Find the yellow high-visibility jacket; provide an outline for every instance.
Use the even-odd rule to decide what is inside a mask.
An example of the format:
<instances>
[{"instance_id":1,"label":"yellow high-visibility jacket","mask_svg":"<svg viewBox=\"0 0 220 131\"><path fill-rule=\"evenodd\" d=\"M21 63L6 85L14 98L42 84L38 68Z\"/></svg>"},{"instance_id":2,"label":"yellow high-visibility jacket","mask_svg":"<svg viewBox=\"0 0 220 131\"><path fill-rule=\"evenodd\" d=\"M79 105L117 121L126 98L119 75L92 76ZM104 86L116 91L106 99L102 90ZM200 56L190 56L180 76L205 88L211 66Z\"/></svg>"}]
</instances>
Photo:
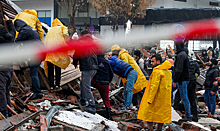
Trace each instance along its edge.
<instances>
[{"instance_id":1,"label":"yellow high-visibility jacket","mask_svg":"<svg viewBox=\"0 0 220 131\"><path fill-rule=\"evenodd\" d=\"M162 123L170 123L171 121L171 103L172 83L172 73L167 69L170 69L172 65L170 62L166 61L164 63L154 68L149 80L144 94L142 98L141 104L139 109L137 118L144 121Z\"/></svg>"},{"instance_id":2,"label":"yellow high-visibility jacket","mask_svg":"<svg viewBox=\"0 0 220 131\"><path fill-rule=\"evenodd\" d=\"M66 27L57 19L55 19L52 23L53 28L50 29L46 36L44 44L46 48L51 48L59 46L63 46L67 45L66 43L66 39L67 39L69 35L68 36L68 31ZM66 69L70 63L70 58L68 54L68 52L64 52L60 53L61 52L57 52L55 53L47 53L46 58L44 61L44 67L45 73L48 77L48 67L47 62L49 62L63 69Z\"/></svg>"},{"instance_id":3,"label":"yellow high-visibility jacket","mask_svg":"<svg viewBox=\"0 0 220 131\"><path fill-rule=\"evenodd\" d=\"M148 82L146 79L146 78L142 72L140 68L136 62L128 53L125 49L121 49L121 51L119 53L118 58L126 62L132 66L138 74L138 78L135 84L134 85L133 90L133 94L134 94L140 91L145 87L147 86L147 82ZM123 77L122 81L125 85L126 79L127 78L124 78Z\"/></svg>"},{"instance_id":4,"label":"yellow high-visibility jacket","mask_svg":"<svg viewBox=\"0 0 220 131\"><path fill-rule=\"evenodd\" d=\"M28 25L37 30L37 31L42 42L44 41L44 32L42 28L41 22L39 20L35 15L23 12L19 12L21 13L18 13L13 21L13 22L17 19L21 19L23 21ZM17 39L18 32L16 32L16 37Z\"/></svg>"}]
</instances>

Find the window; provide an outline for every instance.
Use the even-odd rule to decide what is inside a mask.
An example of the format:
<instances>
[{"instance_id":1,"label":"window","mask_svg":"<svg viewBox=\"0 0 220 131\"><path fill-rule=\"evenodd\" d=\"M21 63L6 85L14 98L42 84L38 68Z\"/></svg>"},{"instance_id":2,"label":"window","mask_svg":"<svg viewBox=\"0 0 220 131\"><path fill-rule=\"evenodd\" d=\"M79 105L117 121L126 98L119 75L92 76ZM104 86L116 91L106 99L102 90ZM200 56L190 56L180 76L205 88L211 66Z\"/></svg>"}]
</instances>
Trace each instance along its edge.
<instances>
[{"instance_id":1,"label":"window","mask_svg":"<svg viewBox=\"0 0 220 131\"><path fill-rule=\"evenodd\" d=\"M50 26L51 26L51 11L49 10L40 10L42 11L37 11L39 21L44 23Z\"/></svg>"},{"instance_id":2,"label":"window","mask_svg":"<svg viewBox=\"0 0 220 131\"><path fill-rule=\"evenodd\" d=\"M218 6L220 5L216 2L209 2L209 5L214 6Z\"/></svg>"},{"instance_id":3,"label":"window","mask_svg":"<svg viewBox=\"0 0 220 131\"><path fill-rule=\"evenodd\" d=\"M192 51L197 50L198 51L199 50L206 49L207 50L210 46L213 47L213 41L205 41L193 40L195 41L191 40L188 42L188 49L190 50L194 50Z\"/></svg>"},{"instance_id":4,"label":"window","mask_svg":"<svg viewBox=\"0 0 220 131\"><path fill-rule=\"evenodd\" d=\"M175 1L186 2L188 1L186 0L173 0Z\"/></svg>"}]
</instances>

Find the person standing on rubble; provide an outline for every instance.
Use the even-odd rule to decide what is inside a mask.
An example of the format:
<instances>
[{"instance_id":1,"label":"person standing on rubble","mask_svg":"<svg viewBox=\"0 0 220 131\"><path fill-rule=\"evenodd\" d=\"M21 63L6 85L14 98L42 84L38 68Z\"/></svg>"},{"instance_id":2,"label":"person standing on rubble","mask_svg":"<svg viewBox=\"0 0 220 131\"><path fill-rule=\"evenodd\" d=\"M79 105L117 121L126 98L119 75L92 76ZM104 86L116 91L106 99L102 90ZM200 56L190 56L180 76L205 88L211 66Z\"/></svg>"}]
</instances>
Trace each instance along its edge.
<instances>
[{"instance_id":1,"label":"person standing on rubble","mask_svg":"<svg viewBox=\"0 0 220 131\"><path fill-rule=\"evenodd\" d=\"M14 22L15 29L19 32L18 36L15 41L17 42L21 41L25 41L30 40L39 41L38 43L43 46L43 43L42 43L40 38L36 30L33 30L33 28L29 26L23 21L19 19L16 19ZM41 89L38 75L38 71L40 64L40 62L36 64L31 64L30 67L30 74L32 82L32 86L31 90L35 93L30 97L30 100L35 99L42 98L43 96L42 92L41 94ZM25 44L24 45L25 47Z\"/></svg>"},{"instance_id":2,"label":"person standing on rubble","mask_svg":"<svg viewBox=\"0 0 220 131\"><path fill-rule=\"evenodd\" d=\"M44 69L46 76L48 76L49 83L52 91L54 88L55 90L60 89L61 89L60 85L61 75L61 68L64 69L66 69L70 63L70 58L68 54L68 52L62 52L64 53L59 52L55 53L47 53L46 57L44 61ZM63 46L67 45L66 42L66 41L68 38L69 37L67 28L56 18L52 23L52 27L47 34L45 40L44 44L46 48L50 48L58 46ZM54 84L54 67L55 69L55 74L56 83L55 81L56 87Z\"/></svg>"},{"instance_id":3,"label":"person standing on rubble","mask_svg":"<svg viewBox=\"0 0 220 131\"><path fill-rule=\"evenodd\" d=\"M113 72L111 67L108 61L104 58L104 54L100 55L97 55L98 64L99 68L97 71L97 72L93 78L92 81L91 85L98 90L100 94L102 99L103 99L106 109L106 114L107 119L111 120L111 107L109 97L109 82L110 84L113 78Z\"/></svg>"},{"instance_id":4,"label":"person standing on rubble","mask_svg":"<svg viewBox=\"0 0 220 131\"><path fill-rule=\"evenodd\" d=\"M7 105L11 106L10 96L9 92L10 92L11 85L13 77L13 70L12 65L0 65L0 80L1 78L0 85L0 103L1 101L0 107L0 111L7 119L9 113L7 107ZM15 29L13 24L11 20L5 15L4 15L3 19L6 23L7 27L7 30L1 23L0 26L0 43L6 43L13 42L15 37Z\"/></svg>"},{"instance_id":5,"label":"person standing on rubble","mask_svg":"<svg viewBox=\"0 0 220 131\"><path fill-rule=\"evenodd\" d=\"M202 88L205 89L204 99L208 107L209 113L208 112L208 117L214 117L215 110L216 106L216 93L218 90L218 86L212 83L217 79L218 79L219 73L219 66L217 65L218 63L216 59L214 58L212 58L209 62L209 67L211 67L207 70L206 75L206 79L204 83Z\"/></svg>"},{"instance_id":6,"label":"person standing on rubble","mask_svg":"<svg viewBox=\"0 0 220 131\"><path fill-rule=\"evenodd\" d=\"M147 86L144 93L138 113L137 119L147 121L148 131L153 131L153 122L154 122L158 123L157 130L157 131L161 131L163 126L163 123L170 123L171 121L171 101L172 81L172 73L168 70L171 68L172 64L166 60L163 64L162 61L162 57L157 54L152 56L151 63L153 67L153 71L151 75Z\"/></svg>"},{"instance_id":7,"label":"person standing on rubble","mask_svg":"<svg viewBox=\"0 0 220 131\"><path fill-rule=\"evenodd\" d=\"M117 58L119 57L115 54L117 53L112 52L112 56L110 56L109 63L111 66L113 70L113 72L122 78L126 78L126 80L127 80L125 84L124 95L124 106L120 108L119 109L119 110L126 111L130 111L130 106L132 102L133 92L133 87L136 82L138 78L138 74L131 65L126 62Z\"/></svg>"},{"instance_id":8,"label":"person standing on rubble","mask_svg":"<svg viewBox=\"0 0 220 131\"><path fill-rule=\"evenodd\" d=\"M210 46L208 49L207 53L209 57L209 59L213 58L213 54L214 55L212 47Z\"/></svg>"},{"instance_id":9,"label":"person standing on rubble","mask_svg":"<svg viewBox=\"0 0 220 131\"><path fill-rule=\"evenodd\" d=\"M143 88L147 86L147 81L145 76L136 62L128 53L125 49L121 49L118 45L114 45L111 47L111 51L113 54L117 54L116 55L119 59L124 61L126 62L134 68L134 69L138 74L138 78L134 85L133 90L133 94L134 94L142 90L143 90ZM126 78L123 78L122 81L125 86L126 80Z\"/></svg>"},{"instance_id":10,"label":"person standing on rubble","mask_svg":"<svg viewBox=\"0 0 220 131\"><path fill-rule=\"evenodd\" d=\"M97 58L97 57L94 53L94 55L87 57L77 59L73 59L73 64L77 69L77 65L79 61L80 69L80 70L82 73L80 85L80 103L83 105L81 106L85 106L84 109L88 112L94 114L96 113L95 102L93 95L91 91L91 81L93 77L94 77L96 73L99 68ZM87 30L84 30L84 32L83 30L79 39L79 41L85 39L91 39L92 42L92 38ZM93 53L92 51L91 55Z\"/></svg>"},{"instance_id":11,"label":"person standing on rubble","mask_svg":"<svg viewBox=\"0 0 220 131\"><path fill-rule=\"evenodd\" d=\"M184 48L184 43L181 41L176 41L175 43L175 47L177 51L176 54L178 55L175 58L174 68L173 75L173 87L178 87L178 89L180 93L181 100L183 101L185 110L185 117L182 119L179 120L183 122L190 121L192 121L191 113L190 104L187 93L187 86L189 82L189 61L188 56L185 51Z\"/></svg>"},{"instance_id":12,"label":"person standing on rubble","mask_svg":"<svg viewBox=\"0 0 220 131\"><path fill-rule=\"evenodd\" d=\"M144 60L140 57L141 53L140 50L136 50L135 49L134 54L133 56L140 68L144 69Z\"/></svg>"},{"instance_id":13,"label":"person standing on rubble","mask_svg":"<svg viewBox=\"0 0 220 131\"><path fill-rule=\"evenodd\" d=\"M196 95L195 96L196 92L196 78L200 75L199 64L189 56L188 51L187 47L186 49L185 47L184 49L186 53L187 55L188 53L189 65L189 83L187 87L187 90L188 98L190 102L192 115L193 115L192 120L193 121L198 122L198 114L197 110ZM181 100L179 92L179 90L178 90L175 96L174 104L174 108L175 110L179 110L178 108L180 107L179 104Z\"/></svg>"}]
</instances>

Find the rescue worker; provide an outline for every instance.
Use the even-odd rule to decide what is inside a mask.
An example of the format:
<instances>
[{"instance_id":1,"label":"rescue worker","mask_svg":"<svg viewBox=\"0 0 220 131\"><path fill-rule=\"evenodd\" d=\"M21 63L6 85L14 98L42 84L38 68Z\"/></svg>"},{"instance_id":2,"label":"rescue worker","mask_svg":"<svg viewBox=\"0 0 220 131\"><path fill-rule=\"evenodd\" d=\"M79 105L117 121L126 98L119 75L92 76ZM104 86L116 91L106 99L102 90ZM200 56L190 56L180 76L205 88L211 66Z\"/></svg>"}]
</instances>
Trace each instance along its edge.
<instances>
[{"instance_id":1,"label":"rescue worker","mask_svg":"<svg viewBox=\"0 0 220 131\"><path fill-rule=\"evenodd\" d=\"M110 120L111 118L111 107L109 97L109 82L110 84L113 78L113 72L111 67L108 61L105 59L103 54L101 55L97 55L98 64L99 68L97 71L97 72L93 78L92 81L91 86L97 89L98 89L99 93L100 93L101 97L103 100L106 110L106 118Z\"/></svg>"},{"instance_id":2,"label":"rescue worker","mask_svg":"<svg viewBox=\"0 0 220 131\"><path fill-rule=\"evenodd\" d=\"M61 75L61 68L64 69L66 69L70 63L70 58L68 54L68 52L63 52L61 53L57 52L55 53L47 53L46 58L44 61L44 70L47 77L48 75L49 84L51 88L51 90L56 89L61 89L60 85ZM66 42L69 36L68 33L68 29L56 18L52 23L52 27L47 34L45 40L44 44L46 48L50 48L59 46L63 46L67 45ZM54 84L54 69L55 67L56 81L54 86Z\"/></svg>"},{"instance_id":3,"label":"rescue worker","mask_svg":"<svg viewBox=\"0 0 220 131\"><path fill-rule=\"evenodd\" d=\"M122 78L126 78L126 80L127 80L125 84L124 95L124 107L119 108L119 110L126 111L130 111L130 106L132 101L133 93L133 87L138 78L138 74L137 73L131 65L124 61L120 60L116 54L117 53L112 52L112 56L110 55L109 63L111 66L113 70L113 72Z\"/></svg>"},{"instance_id":4,"label":"rescue worker","mask_svg":"<svg viewBox=\"0 0 220 131\"><path fill-rule=\"evenodd\" d=\"M28 25L34 29L36 29L40 38L43 43L44 39L44 31L43 31L41 23L37 17L37 12L35 10L30 10L28 9L24 10L24 11L17 14L14 19L13 22L13 24L16 19L20 19L26 23ZM16 32L16 39L18 35L18 32Z\"/></svg>"},{"instance_id":5,"label":"rescue worker","mask_svg":"<svg viewBox=\"0 0 220 131\"><path fill-rule=\"evenodd\" d=\"M148 129L149 131L153 131L153 122L159 123L158 124L157 129L158 131L162 130L163 123L170 123L171 121L171 101L172 81L172 73L167 69L170 69L172 65L170 62L166 61L162 64L162 58L161 56L157 54L152 56L151 63L153 67L153 71L151 75L147 86L144 93L141 103L138 113L137 119L144 120L142 121L147 121Z\"/></svg>"},{"instance_id":6,"label":"rescue worker","mask_svg":"<svg viewBox=\"0 0 220 131\"><path fill-rule=\"evenodd\" d=\"M0 103L1 101L0 108L0 112L7 118L9 115L8 108L7 110L7 105L11 106L10 96L11 82L12 84L13 74L13 70L12 65L0 65ZM15 37L15 28L11 20L5 15L4 15L3 19L6 23L7 27L7 30L1 23L0 26L0 43L6 43L13 42Z\"/></svg>"},{"instance_id":7,"label":"rescue worker","mask_svg":"<svg viewBox=\"0 0 220 131\"><path fill-rule=\"evenodd\" d=\"M204 63L209 62L209 57L206 50L204 48L202 51L201 59L202 59Z\"/></svg>"},{"instance_id":8,"label":"rescue worker","mask_svg":"<svg viewBox=\"0 0 220 131\"><path fill-rule=\"evenodd\" d=\"M206 75L206 79L204 83L202 88L205 89L204 99L208 107L209 112L208 113L208 117L214 117L215 110L216 106L216 93L218 90L218 86L217 86L214 84L213 83L215 79L218 79L219 73L219 66L217 65L218 63L216 59L214 58L213 58L209 61L209 66L211 67L207 70Z\"/></svg>"},{"instance_id":9,"label":"rescue worker","mask_svg":"<svg viewBox=\"0 0 220 131\"><path fill-rule=\"evenodd\" d=\"M143 90L143 88L147 86L147 82L146 78L142 72L140 68L136 62L128 53L125 49L121 49L118 45L114 45L111 47L111 51L117 55L119 59L124 61L131 65L138 74L138 78L134 85L133 90L133 94L134 94L142 90ZM126 81L125 77L124 79L123 77L122 81L125 86Z\"/></svg>"},{"instance_id":10,"label":"rescue worker","mask_svg":"<svg viewBox=\"0 0 220 131\"><path fill-rule=\"evenodd\" d=\"M174 65L173 78L173 87L178 87L178 89L180 93L181 100L183 101L185 110L185 117L182 119L180 119L181 122L192 121L191 113L190 104L187 93L187 86L189 82L189 61L188 56L185 51L184 48L184 43L182 41L178 41L175 43L175 47L177 51L176 54L177 54Z\"/></svg>"},{"instance_id":11,"label":"rescue worker","mask_svg":"<svg viewBox=\"0 0 220 131\"><path fill-rule=\"evenodd\" d=\"M23 21L19 19L16 19L14 22L15 30L16 28L17 32L19 32L17 39L15 40L16 42L21 41L31 40L40 41L37 43L41 43L41 40L36 30L33 30L33 28L29 26ZM40 62L36 64L31 64L30 67L30 74L32 82L32 87L31 89L34 93L30 99L35 99L42 98L43 96L42 92L41 94L41 89L38 75L38 71L40 64ZM43 47L43 44L39 44L42 45ZM25 44L24 45L25 47Z\"/></svg>"},{"instance_id":12,"label":"rescue worker","mask_svg":"<svg viewBox=\"0 0 220 131\"><path fill-rule=\"evenodd\" d=\"M207 53L209 57L210 60L212 58L214 54L213 55L213 50L211 46L208 48L208 49Z\"/></svg>"},{"instance_id":13,"label":"rescue worker","mask_svg":"<svg viewBox=\"0 0 220 131\"><path fill-rule=\"evenodd\" d=\"M80 83L80 101L86 111L92 114L94 114L96 113L95 102L93 95L91 91L91 81L93 77L94 77L96 73L98 68L98 64L97 57L94 53L95 52L91 52L92 56L85 57L83 58L73 59L73 65L77 68L78 61L80 65L80 70L82 73L82 75ZM87 39L91 39L92 41L92 38L87 30L83 30L79 39L79 41L82 40ZM90 53L89 51L88 53Z\"/></svg>"},{"instance_id":14,"label":"rescue worker","mask_svg":"<svg viewBox=\"0 0 220 131\"><path fill-rule=\"evenodd\" d=\"M144 60L140 57L141 53L140 50L136 50L135 49L134 54L133 56L140 68L144 69Z\"/></svg>"}]
</instances>

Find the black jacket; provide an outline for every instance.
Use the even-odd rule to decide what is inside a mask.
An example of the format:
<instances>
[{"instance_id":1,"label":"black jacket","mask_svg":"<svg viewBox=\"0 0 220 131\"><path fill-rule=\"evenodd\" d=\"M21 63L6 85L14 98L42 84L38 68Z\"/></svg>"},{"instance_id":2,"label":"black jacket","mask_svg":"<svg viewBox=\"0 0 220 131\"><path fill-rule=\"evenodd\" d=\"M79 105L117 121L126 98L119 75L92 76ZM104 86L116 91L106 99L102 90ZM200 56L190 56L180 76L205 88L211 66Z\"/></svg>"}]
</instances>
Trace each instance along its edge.
<instances>
[{"instance_id":1,"label":"black jacket","mask_svg":"<svg viewBox=\"0 0 220 131\"><path fill-rule=\"evenodd\" d=\"M83 71L93 70L97 70L98 68L98 62L97 57L93 51L92 49L88 49L88 54L90 54L90 56L76 59L73 59L73 65L77 65L78 61L79 61L80 66L80 70ZM80 38L83 40L86 36L87 39L92 39L91 36L86 35ZM91 55L92 54L94 55Z\"/></svg>"},{"instance_id":2,"label":"black jacket","mask_svg":"<svg viewBox=\"0 0 220 131\"><path fill-rule=\"evenodd\" d=\"M204 63L209 62L209 57L207 53L203 54L203 52L207 50L203 49L202 52L201 59L202 59Z\"/></svg>"},{"instance_id":3,"label":"black jacket","mask_svg":"<svg viewBox=\"0 0 220 131\"><path fill-rule=\"evenodd\" d=\"M103 55L98 55L97 57L99 69L98 69L96 74L93 78L93 80L97 83L104 85L110 85L108 84L112 81L113 77L113 71L109 63L104 57Z\"/></svg>"},{"instance_id":4,"label":"black jacket","mask_svg":"<svg viewBox=\"0 0 220 131\"><path fill-rule=\"evenodd\" d=\"M216 82L215 78L219 76L219 66L217 65L215 66L211 68L211 67L207 70L206 75L206 79L203 85L204 87L205 85L205 89L209 89L213 91L214 92L216 92L218 90L218 86L214 86L213 83L215 80Z\"/></svg>"},{"instance_id":5,"label":"black jacket","mask_svg":"<svg viewBox=\"0 0 220 131\"><path fill-rule=\"evenodd\" d=\"M177 51L176 55L177 54L174 65L173 80L174 83L179 82L185 81L189 81L189 61L188 56L184 50L184 48L179 48L177 47ZM179 45L175 45L177 46Z\"/></svg>"},{"instance_id":6,"label":"black jacket","mask_svg":"<svg viewBox=\"0 0 220 131\"><path fill-rule=\"evenodd\" d=\"M15 28L11 20L7 20L9 21L6 21L6 23L8 30L3 27L1 27L0 32L0 44L5 43L10 43L14 41L15 35L16 31L15 33ZM0 71L5 70L12 69L12 65L7 65L1 64L0 67Z\"/></svg>"},{"instance_id":7,"label":"black jacket","mask_svg":"<svg viewBox=\"0 0 220 131\"><path fill-rule=\"evenodd\" d=\"M0 29L0 43L4 43L13 42L15 37L15 32L16 34L15 29L15 28L11 20L10 20L6 21L6 22L8 30L4 28L2 29Z\"/></svg>"},{"instance_id":8,"label":"black jacket","mask_svg":"<svg viewBox=\"0 0 220 131\"><path fill-rule=\"evenodd\" d=\"M15 20L14 24L15 28L19 33L17 38L16 41L20 41L31 40L37 40L41 41L41 40L36 30L29 26L23 21L19 19Z\"/></svg>"}]
</instances>

